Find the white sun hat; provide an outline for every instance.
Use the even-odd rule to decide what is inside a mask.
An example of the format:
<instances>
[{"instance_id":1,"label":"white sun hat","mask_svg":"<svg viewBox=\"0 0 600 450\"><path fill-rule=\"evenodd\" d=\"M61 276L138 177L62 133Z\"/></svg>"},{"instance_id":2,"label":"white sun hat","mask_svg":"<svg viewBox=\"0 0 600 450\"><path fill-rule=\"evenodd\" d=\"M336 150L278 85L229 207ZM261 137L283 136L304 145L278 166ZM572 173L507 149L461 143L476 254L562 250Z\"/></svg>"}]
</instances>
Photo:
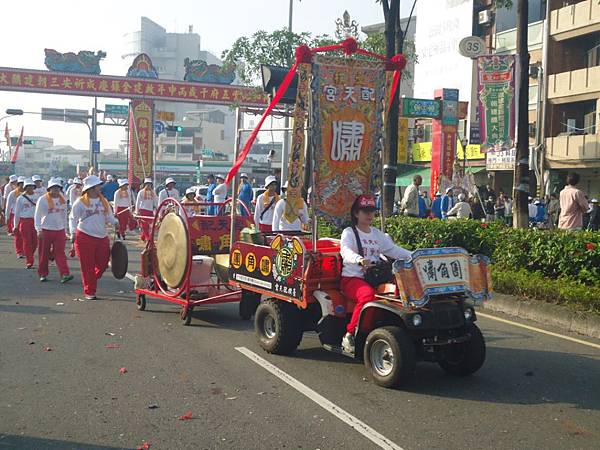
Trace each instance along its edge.
<instances>
[{"instance_id":1,"label":"white sun hat","mask_svg":"<svg viewBox=\"0 0 600 450\"><path fill-rule=\"evenodd\" d=\"M35 188L35 183L32 179L28 178L29 179L25 179L24 182L23 186L24 188L28 186L34 186Z\"/></svg>"},{"instance_id":2,"label":"white sun hat","mask_svg":"<svg viewBox=\"0 0 600 450\"><path fill-rule=\"evenodd\" d=\"M265 188L269 186L271 183L276 182L277 182L277 178L275 176L271 175L265 178Z\"/></svg>"},{"instance_id":3,"label":"white sun hat","mask_svg":"<svg viewBox=\"0 0 600 450\"><path fill-rule=\"evenodd\" d=\"M56 186L61 187L62 187L60 181L55 178L51 178L48 182L48 189L49 189Z\"/></svg>"},{"instance_id":4,"label":"white sun hat","mask_svg":"<svg viewBox=\"0 0 600 450\"><path fill-rule=\"evenodd\" d=\"M170 177L166 178L165 182L165 186L171 183L175 183L176 185L176 180L174 178Z\"/></svg>"},{"instance_id":5,"label":"white sun hat","mask_svg":"<svg viewBox=\"0 0 600 450\"><path fill-rule=\"evenodd\" d=\"M96 186L103 184L102 180L98 177L94 175L90 175L83 180L83 190L84 192Z\"/></svg>"}]
</instances>

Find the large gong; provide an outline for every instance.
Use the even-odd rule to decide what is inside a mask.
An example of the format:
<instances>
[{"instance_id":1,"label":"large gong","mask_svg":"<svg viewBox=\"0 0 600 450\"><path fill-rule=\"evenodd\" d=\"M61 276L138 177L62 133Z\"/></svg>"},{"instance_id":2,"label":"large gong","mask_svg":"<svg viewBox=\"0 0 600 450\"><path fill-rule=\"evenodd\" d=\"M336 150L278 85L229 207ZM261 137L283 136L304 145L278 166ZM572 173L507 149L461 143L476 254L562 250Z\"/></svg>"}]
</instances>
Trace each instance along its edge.
<instances>
[{"instance_id":1,"label":"large gong","mask_svg":"<svg viewBox=\"0 0 600 450\"><path fill-rule=\"evenodd\" d=\"M168 287L173 288L177 288L181 286L187 273L189 260L188 247L188 235L185 223L183 218L174 212L169 212L163 218L161 222L156 241L157 258L159 274Z\"/></svg>"}]
</instances>

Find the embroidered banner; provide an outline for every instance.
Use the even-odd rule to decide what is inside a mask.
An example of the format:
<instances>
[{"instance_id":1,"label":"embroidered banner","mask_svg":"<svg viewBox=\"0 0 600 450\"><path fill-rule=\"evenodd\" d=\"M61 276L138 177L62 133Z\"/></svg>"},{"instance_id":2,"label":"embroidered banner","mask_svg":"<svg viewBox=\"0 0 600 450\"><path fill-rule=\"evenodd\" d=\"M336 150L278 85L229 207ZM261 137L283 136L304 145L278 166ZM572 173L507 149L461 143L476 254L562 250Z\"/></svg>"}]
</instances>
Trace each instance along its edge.
<instances>
[{"instance_id":1,"label":"embroidered banner","mask_svg":"<svg viewBox=\"0 0 600 450\"><path fill-rule=\"evenodd\" d=\"M133 100L130 105L129 148L129 184L138 187L145 177L152 177L153 167L153 101Z\"/></svg>"},{"instance_id":2,"label":"embroidered banner","mask_svg":"<svg viewBox=\"0 0 600 450\"><path fill-rule=\"evenodd\" d=\"M382 149L383 109L385 94L385 63L378 61L346 59L319 55L315 57L313 65L312 102L312 144L315 150L315 212L340 227L349 220L349 206L355 197L363 193L375 191L380 184L380 153Z\"/></svg>"}]
</instances>

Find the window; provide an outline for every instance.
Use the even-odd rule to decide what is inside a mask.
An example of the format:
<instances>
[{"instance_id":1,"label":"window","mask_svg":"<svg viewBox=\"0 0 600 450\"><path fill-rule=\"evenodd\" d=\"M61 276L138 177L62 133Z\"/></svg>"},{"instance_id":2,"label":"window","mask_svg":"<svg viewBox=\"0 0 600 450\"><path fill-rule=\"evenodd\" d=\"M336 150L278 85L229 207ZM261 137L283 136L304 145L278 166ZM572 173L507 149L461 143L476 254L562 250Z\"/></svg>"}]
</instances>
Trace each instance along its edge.
<instances>
[{"instance_id":1,"label":"window","mask_svg":"<svg viewBox=\"0 0 600 450\"><path fill-rule=\"evenodd\" d=\"M221 130L220 133L220 138L221 140L225 140L225 135L224 130Z\"/></svg>"},{"instance_id":2,"label":"window","mask_svg":"<svg viewBox=\"0 0 600 450\"><path fill-rule=\"evenodd\" d=\"M588 68L595 67L599 65L600 65L600 44L599 44L587 51L587 66Z\"/></svg>"},{"instance_id":3,"label":"window","mask_svg":"<svg viewBox=\"0 0 600 450\"><path fill-rule=\"evenodd\" d=\"M517 14L517 1L513 1L512 8L497 8L495 20L496 22L496 32L500 32L510 30L516 28ZM545 19L546 0L529 0L529 6L528 23L530 24Z\"/></svg>"}]
</instances>

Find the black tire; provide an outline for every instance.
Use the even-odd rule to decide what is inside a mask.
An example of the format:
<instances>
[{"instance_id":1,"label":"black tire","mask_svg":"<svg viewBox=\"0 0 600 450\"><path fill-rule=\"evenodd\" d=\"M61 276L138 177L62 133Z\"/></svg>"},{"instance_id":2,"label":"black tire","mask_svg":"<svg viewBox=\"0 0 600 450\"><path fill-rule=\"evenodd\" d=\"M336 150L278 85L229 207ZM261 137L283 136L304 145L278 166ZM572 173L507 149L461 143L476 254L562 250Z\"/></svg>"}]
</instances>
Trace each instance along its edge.
<instances>
[{"instance_id":1,"label":"black tire","mask_svg":"<svg viewBox=\"0 0 600 450\"><path fill-rule=\"evenodd\" d=\"M248 291L243 290L241 299L239 305L239 313L240 317L244 320L250 320L255 313L260 302L261 297L260 294Z\"/></svg>"},{"instance_id":2,"label":"black tire","mask_svg":"<svg viewBox=\"0 0 600 450\"><path fill-rule=\"evenodd\" d=\"M193 307L188 307L182 306L181 315L182 324L185 326L189 326L191 322L193 313Z\"/></svg>"},{"instance_id":3,"label":"black tire","mask_svg":"<svg viewBox=\"0 0 600 450\"><path fill-rule=\"evenodd\" d=\"M453 344L451 349L447 349L444 360L439 361L440 367L445 371L450 374L458 376L467 376L472 374L479 370L483 365L486 357L486 346L484 337L479 328L474 324L467 325L467 331L471 336L470 340L466 342L458 344Z\"/></svg>"},{"instance_id":4,"label":"black tire","mask_svg":"<svg viewBox=\"0 0 600 450\"><path fill-rule=\"evenodd\" d=\"M138 310L140 311L144 311L146 308L146 296L143 294L137 294L136 297L136 305Z\"/></svg>"},{"instance_id":5,"label":"black tire","mask_svg":"<svg viewBox=\"0 0 600 450\"><path fill-rule=\"evenodd\" d=\"M375 383L380 386L388 388L397 387L401 386L409 382L414 374L416 363L415 345L405 330L396 326L387 326L373 330L367 337L364 348L364 363L367 369L371 374Z\"/></svg>"},{"instance_id":6,"label":"black tire","mask_svg":"<svg viewBox=\"0 0 600 450\"><path fill-rule=\"evenodd\" d=\"M291 353L296 350L302 339L302 333L299 312L295 306L286 302L272 299L268 299L260 303L256 310L255 319L255 331L259 340L259 344L266 352L281 355L286 355Z\"/></svg>"}]
</instances>

